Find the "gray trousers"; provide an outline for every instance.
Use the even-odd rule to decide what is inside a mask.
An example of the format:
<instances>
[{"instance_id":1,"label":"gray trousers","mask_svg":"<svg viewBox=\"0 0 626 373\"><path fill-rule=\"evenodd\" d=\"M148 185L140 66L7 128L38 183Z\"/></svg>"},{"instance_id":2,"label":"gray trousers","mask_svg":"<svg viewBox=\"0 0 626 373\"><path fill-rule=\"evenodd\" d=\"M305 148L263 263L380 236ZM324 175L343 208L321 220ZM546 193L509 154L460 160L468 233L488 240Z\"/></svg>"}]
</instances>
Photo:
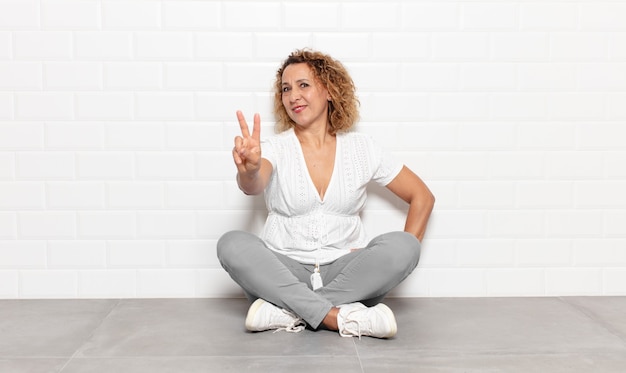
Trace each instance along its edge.
<instances>
[{"instance_id":1,"label":"gray trousers","mask_svg":"<svg viewBox=\"0 0 626 373\"><path fill-rule=\"evenodd\" d=\"M242 289L250 300L261 298L281 308L292 311L303 319L316 330L332 307L353 302L361 302L367 305L373 305L381 301L387 293L403 281L416 268L420 255L420 241L414 236L405 232L392 232L380 235L370 241L366 247L347 254L332 262L319 266L324 286L314 291L310 282L310 276L313 272L314 265L304 264L269 249L258 236L242 231L232 231L222 235L217 244L217 255L222 266Z\"/></svg>"}]
</instances>

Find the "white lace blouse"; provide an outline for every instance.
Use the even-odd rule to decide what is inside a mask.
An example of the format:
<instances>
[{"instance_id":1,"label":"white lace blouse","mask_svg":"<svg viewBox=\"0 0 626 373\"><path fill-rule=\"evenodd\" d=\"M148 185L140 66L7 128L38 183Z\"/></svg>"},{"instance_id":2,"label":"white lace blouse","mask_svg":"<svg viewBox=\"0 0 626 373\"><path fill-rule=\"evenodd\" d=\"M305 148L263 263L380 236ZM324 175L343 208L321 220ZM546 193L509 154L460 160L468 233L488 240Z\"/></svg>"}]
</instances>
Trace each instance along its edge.
<instances>
[{"instance_id":1,"label":"white lace blouse","mask_svg":"<svg viewBox=\"0 0 626 373\"><path fill-rule=\"evenodd\" d=\"M293 130L289 130L262 141L262 157L266 159L274 166L270 181L265 191L265 199L268 210L268 216L261 237L270 249L286 255L302 263L312 264L317 263L322 264L330 262L349 252L351 248L363 248L369 241L362 224L360 214L365 205L366 197L366 185L372 180L384 186L391 182L404 166L394 160L376 144L370 136L354 132L337 134L335 162L332 176L323 200L321 198L308 172L300 144Z\"/></svg>"}]
</instances>

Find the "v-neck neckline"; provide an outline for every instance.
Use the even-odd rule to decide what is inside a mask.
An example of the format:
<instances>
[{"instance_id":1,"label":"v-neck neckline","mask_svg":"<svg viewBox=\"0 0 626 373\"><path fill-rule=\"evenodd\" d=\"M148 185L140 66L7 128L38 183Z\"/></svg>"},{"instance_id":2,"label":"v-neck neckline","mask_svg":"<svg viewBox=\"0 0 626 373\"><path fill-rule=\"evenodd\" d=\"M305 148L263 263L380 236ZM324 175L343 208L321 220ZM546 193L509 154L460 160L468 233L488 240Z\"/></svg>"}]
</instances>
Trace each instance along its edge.
<instances>
[{"instance_id":1,"label":"v-neck neckline","mask_svg":"<svg viewBox=\"0 0 626 373\"><path fill-rule=\"evenodd\" d=\"M314 193L318 202L320 203L324 203L334 181L338 162L338 158L340 154L340 136L338 135L335 136L336 141L335 146L335 155L331 174L323 199L320 194L314 182L313 181L307 165L303 150L299 140L293 129L292 130L292 135L296 145L299 151L299 155L300 161L305 171L308 182Z\"/></svg>"}]
</instances>

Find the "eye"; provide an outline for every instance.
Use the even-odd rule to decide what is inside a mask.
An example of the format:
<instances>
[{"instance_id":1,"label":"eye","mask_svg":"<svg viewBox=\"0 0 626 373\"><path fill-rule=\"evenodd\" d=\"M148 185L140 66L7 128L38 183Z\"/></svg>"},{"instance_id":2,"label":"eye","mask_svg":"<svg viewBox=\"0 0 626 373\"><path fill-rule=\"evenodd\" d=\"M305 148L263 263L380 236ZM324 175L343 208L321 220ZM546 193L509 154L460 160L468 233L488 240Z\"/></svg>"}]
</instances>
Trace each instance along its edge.
<instances>
[{"instance_id":1,"label":"eye","mask_svg":"<svg viewBox=\"0 0 626 373\"><path fill-rule=\"evenodd\" d=\"M304 82L303 81L300 85L301 88L305 88L309 86L309 84Z\"/></svg>"},{"instance_id":2,"label":"eye","mask_svg":"<svg viewBox=\"0 0 626 373\"><path fill-rule=\"evenodd\" d=\"M289 91L290 89L289 87L285 86L282 88L282 92L284 93Z\"/></svg>"}]
</instances>

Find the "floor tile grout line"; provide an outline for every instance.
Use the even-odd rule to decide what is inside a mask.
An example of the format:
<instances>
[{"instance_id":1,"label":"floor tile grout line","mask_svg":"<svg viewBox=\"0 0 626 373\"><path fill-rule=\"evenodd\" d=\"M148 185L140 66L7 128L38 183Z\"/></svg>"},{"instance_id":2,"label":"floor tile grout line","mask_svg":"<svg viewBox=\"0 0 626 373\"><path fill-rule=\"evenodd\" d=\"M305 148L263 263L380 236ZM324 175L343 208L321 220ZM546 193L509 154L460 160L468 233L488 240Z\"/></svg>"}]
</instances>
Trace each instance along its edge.
<instances>
[{"instance_id":1,"label":"floor tile grout line","mask_svg":"<svg viewBox=\"0 0 626 373\"><path fill-rule=\"evenodd\" d=\"M626 336L625 336L614 328L608 323L601 318L597 317L593 312L593 311L581 305L576 304L567 300L567 297L557 297L566 304L584 315L588 318L611 334L615 336L619 339L624 343L624 347L626 347Z\"/></svg>"},{"instance_id":2,"label":"floor tile grout line","mask_svg":"<svg viewBox=\"0 0 626 373\"><path fill-rule=\"evenodd\" d=\"M58 373L62 373L70 363L70 362L76 358L76 356L82 348L95 334L98 329L102 326L105 321L111 314L120 304L122 300L120 299L115 299L115 303L113 305L108 311L101 319L99 323L95 326L89 334L77 347L73 354L72 354L61 368Z\"/></svg>"},{"instance_id":3,"label":"floor tile grout line","mask_svg":"<svg viewBox=\"0 0 626 373\"><path fill-rule=\"evenodd\" d=\"M357 343L356 343L354 338L352 338L352 342L355 349L356 356L360 367L361 372L363 373L365 372L359 351Z\"/></svg>"}]
</instances>

